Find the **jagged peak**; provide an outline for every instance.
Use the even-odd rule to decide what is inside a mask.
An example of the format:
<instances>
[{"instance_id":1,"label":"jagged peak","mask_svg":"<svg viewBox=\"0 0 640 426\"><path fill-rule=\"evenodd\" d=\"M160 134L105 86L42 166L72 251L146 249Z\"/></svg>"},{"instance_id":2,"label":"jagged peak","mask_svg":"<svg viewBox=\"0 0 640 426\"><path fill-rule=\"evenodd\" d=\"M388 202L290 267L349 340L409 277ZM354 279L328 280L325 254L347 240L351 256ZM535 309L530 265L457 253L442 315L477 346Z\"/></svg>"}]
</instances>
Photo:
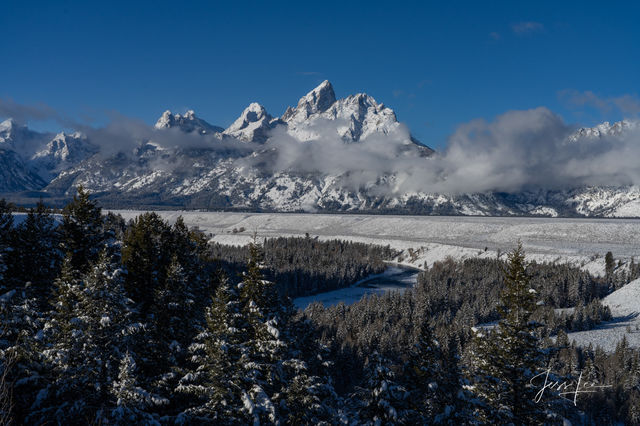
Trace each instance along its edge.
<instances>
[{"instance_id":1,"label":"jagged peak","mask_svg":"<svg viewBox=\"0 0 640 426\"><path fill-rule=\"evenodd\" d=\"M159 129L166 128L170 127L171 124L174 119L174 116L170 110L166 110L157 121L155 124L155 128Z\"/></svg>"},{"instance_id":2,"label":"jagged peak","mask_svg":"<svg viewBox=\"0 0 640 426\"><path fill-rule=\"evenodd\" d=\"M0 122L0 131L3 132L11 132L21 128L22 129L26 129L26 126L23 125L19 123L14 119L12 117Z\"/></svg>"},{"instance_id":3,"label":"jagged peak","mask_svg":"<svg viewBox=\"0 0 640 426\"><path fill-rule=\"evenodd\" d=\"M56 140L65 141L69 138L72 139L86 139L85 135L80 132L76 131L72 133L67 133L63 131L56 134L52 140Z\"/></svg>"},{"instance_id":4,"label":"jagged peak","mask_svg":"<svg viewBox=\"0 0 640 426\"><path fill-rule=\"evenodd\" d=\"M617 122L611 123L609 121L605 121L592 127L582 127L578 129L568 137L568 141L574 142L580 139L596 139L613 136L619 136L628 131L640 126L640 121L622 120Z\"/></svg>"},{"instance_id":5,"label":"jagged peak","mask_svg":"<svg viewBox=\"0 0 640 426\"><path fill-rule=\"evenodd\" d=\"M333 87L329 81L325 80L323 82L300 99L298 104L298 108L305 108L308 113L319 113L326 111L336 100L335 93Z\"/></svg>"},{"instance_id":6,"label":"jagged peak","mask_svg":"<svg viewBox=\"0 0 640 426\"><path fill-rule=\"evenodd\" d=\"M251 102L249 106L245 108L241 116L250 122L257 121L263 117L268 116L266 109L260 104L255 102Z\"/></svg>"},{"instance_id":7,"label":"jagged peak","mask_svg":"<svg viewBox=\"0 0 640 426\"><path fill-rule=\"evenodd\" d=\"M174 127L178 127L182 130L188 132L196 130L201 134L212 133L210 132L219 133L225 130L217 126L212 125L198 117L193 109L188 110L182 115L178 113L174 114L170 110L166 110L157 121L154 127L157 129L166 129Z\"/></svg>"},{"instance_id":8,"label":"jagged peak","mask_svg":"<svg viewBox=\"0 0 640 426\"><path fill-rule=\"evenodd\" d=\"M0 131L9 130L18 124L16 122L13 118L9 118L1 122L0 123Z\"/></svg>"}]
</instances>

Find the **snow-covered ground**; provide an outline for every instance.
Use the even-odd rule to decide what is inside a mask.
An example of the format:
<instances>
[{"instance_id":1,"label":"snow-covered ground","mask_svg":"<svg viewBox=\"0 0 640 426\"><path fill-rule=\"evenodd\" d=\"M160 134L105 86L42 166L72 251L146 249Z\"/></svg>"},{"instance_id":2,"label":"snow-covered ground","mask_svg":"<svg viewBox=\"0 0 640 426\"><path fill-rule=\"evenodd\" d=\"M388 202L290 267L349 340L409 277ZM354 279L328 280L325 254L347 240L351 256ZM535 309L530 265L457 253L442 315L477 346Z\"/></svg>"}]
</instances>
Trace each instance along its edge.
<instances>
[{"instance_id":1,"label":"snow-covered ground","mask_svg":"<svg viewBox=\"0 0 640 426\"><path fill-rule=\"evenodd\" d=\"M630 346L636 347L640 347L640 278L626 285L620 289L612 293L603 300L603 304L610 307L614 320L600 326L593 330L577 332L569 334L569 339L576 342L578 345L587 346L590 342L594 346L599 345L606 351L610 352L614 350L618 342L625 336L626 336Z\"/></svg>"},{"instance_id":2,"label":"snow-covered ground","mask_svg":"<svg viewBox=\"0 0 640 426\"><path fill-rule=\"evenodd\" d=\"M183 216L185 223L212 234L212 240L220 243L242 245L250 241L255 231L259 238L265 237L310 235L322 239L341 239L387 245L402 251L399 262L416 267L430 266L433 262L443 260L449 256L455 259L474 257L495 257L498 253L503 254L512 249L521 239L529 260L556 262L569 262L595 274L604 273L604 255L610 250L616 260L628 261L632 256L640 257L640 219L573 219L551 218L400 216L336 214L238 213L186 211L158 211L161 216L172 223L179 216ZM137 216L141 211L116 211L128 219Z\"/></svg>"},{"instance_id":3,"label":"snow-covered ground","mask_svg":"<svg viewBox=\"0 0 640 426\"><path fill-rule=\"evenodd\" d=\"M640 258L640 219L590 219L478 217L392 216L361 215L227 213L183 211L159 211L160 216L171 222L182 215L186 224L212 234L212 240L226 244L247 244L255 231L259 238L265 237L310 235L322 239L341 239L392 246L403 253L395 260L400 263L422 268L449 257L456 259L502 255L513 248L518 240L522 241L528 260L559 262L569 262L595 274L604 274L604 255L610 250L615 259L627 262L631 257ZM614 350L617 343L625 333L631 345L640 347L640 316L640 280L636 280L608 296L604 302L610 306L615 320L590 331L571 333L570 338L582 345L599 344L609 351ZM329 304L361 298L366 289L352 287L323 295L322 303ZM128 219L137 216L140 211L117 211ZM308 304L310 300L297 299L298 307Z\"/></svg>"}]
</instances>

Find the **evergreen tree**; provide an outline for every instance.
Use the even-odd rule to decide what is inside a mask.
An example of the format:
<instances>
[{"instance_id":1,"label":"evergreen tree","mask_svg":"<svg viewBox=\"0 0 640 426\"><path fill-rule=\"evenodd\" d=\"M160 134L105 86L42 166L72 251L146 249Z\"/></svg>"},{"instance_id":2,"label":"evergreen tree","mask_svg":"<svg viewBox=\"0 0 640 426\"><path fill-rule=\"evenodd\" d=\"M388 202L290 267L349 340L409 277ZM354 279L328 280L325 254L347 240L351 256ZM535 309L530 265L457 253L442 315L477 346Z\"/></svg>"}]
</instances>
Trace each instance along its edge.
<instances>
[{"instance_id":1,"label":"evergreen tree","mask_svg":"<svg viewBox=\"0 0 640 426\"><path fill-rule=\"evenodd\" d=\"M443 354L441 353L440 346L433 336L431 328L426 321L421 320L420 331L416 342L410 353L410 358L404 367L406 386L410 393L409 403L419 419L424 422L428 419L433 419L443 408L438 394L442 377L441 362Z\"/></svg>"},{"instance_id":2,"label":"evergreen tree","mask_svg":"<svg viewBox=\"0 0 640 426\"><path fill-rule=\"evenodd\" d=\"M103 220L100 209L95 202L90 200L90 194L79 185L76 194L71 202L64 207L62 215L61 234L61 248L69 256L72 268L85 273L92 263L96 261L103 246L105 235L103 229Z\"/></svg>"},{"instance_id":3,"label":"evergreen tree","mask_svg":"<svg viewBox=\"0 0 640 426\"><path fill-rule=\"evenodd\" d=\"M195 296L192 291L185 272L175 255L168 269L166 281L156 291L155 300L146 319L145 333L140 338L136 345L139 358L145 360L140 363L142 375L147 378L147 387L156 393L169 397L174 389L180 376L180 367L184 365L188 354L188 348L198 331L202 329L202 322L198 315L199 311L195 308Z\"/></svg>"},{"instance_id":4,"label":"evergreen tree","mask_svg":"<svg viewBox=\"0 0 640 426\"><path fill-rule=\"evenodd\" d=\"M119 267L119 259L110 258L105 250L91 270L79 279L73 278L71 282L58 281L59 289L51 320L45 325L47 349L44 353L51 375L51 385L41 390L28 421L38 422L55 421L62 424L80 421L101 422L108 418L110 408L116 405L115 397L111 392L113 381L117 378L121 361L131 344L132 337L141 327L132 322L132 313L129 299L125 295L123 284L123 271ZM65 273L64 281L70 277Z\"/></svg>"},{"instance_id":5,"label":"evergreen tree","mask_svg":"<svg viewBox=\"0 0 640 426\"><path fill-rule=\"evenodd\" d=\"M191 405L179 417L180 422L198 421L216 421L223 424L240 424L249 422L251 414L243 401L250 389L251 385L244 369L249 362L248 333L248 324L241 308L241 304L237 289L223 276L211 304L207 311L207 328L195 340L189 349L193 353L194 370L183 376L176 391L190 397Z\"/></svg>"},{"instance_id":6,"label":"evergreen tree","mask_svg":"<svg viewBox=\"0 0 640 426\"><path fill-rule=\"evenodd\" d=\"M281 403L284 408L282 414L286 424L296 425L301 424L329 424L337 418L341 402L333 386L329 371L333 365L330 359L329 348L318 342L319 335L310 321L303 316L296 318L289 313L289 320L285 331L287 335L288 349L285 360L282 364L285 381Z\"/></svg>"},{"instance_id":7,"label":"evergreen tree","mask_svg":"<svg viewBox=\"0 0 640 426\"><path fill-rule=\"evenodd\" d=\"M110 417L115 424L159 424L158 420L151 414L145 411L156 406L169 404L169 400L153 394L138 386L138 373L135 361L131 353L126 352L120 363L118 378L112 382L111 391L116 400L116 407L111 410Z\"/></svg>"},{"instance_id":8,"label":"evergreen tree","mask_svg":"<svg viewBox=\"0 0 640 426\"><path fill-rule=\"evenodd\" d=\"M408 393L405 388L396 382L390 360L375 351L367 358L366 369L365 386L355 393L352 397L353 405L357 408L358 424L375 425L383 425L404 424L407 418L407 401Z\"/></svg>"},{"instance_id":9,"label":"evergreen tree","mask_svg":"<svg viewBox=\"0 0 640 426\"><path fill-rule=\"evenodd\" d=\"M15 424L21 424L42 383L41 353L43 349L41 341L41 332L43 324L43 316L39 311L37 301L29 296L29 283L0 295L0 412L0 419L5 414L12 417Z\"/></svg>"},{"instance_id":10,"label":"evergreen tree","mask_svg":"<svg viewBox=\"0 0 640 426\"><path fill-rule=\"evenodd\" d=\"M25 220L13 229L11 240L12 249L7 256L7 279L12 282L14 286L21 286L27 282L31 282L31 290L34 295L38 296L43 304L46 300L49 285L58 274L61 257L58 248L58 236L57 227L49 209L40 200L35 208L30 209Z\"/></svg>"},{"instance_id":11,"label":"evergreen tree","mask_svg":"<svg viewBox=\"0 0 640 426\"><path fill-rule=\"evenodd\" d=\"M285 359L288 350L285 331L288 319L288 313L279 300L276 288L272 282L265 280L261 270L264 266L262 262L263 256L261 248L256 242L254 236L254 240L249 246L249 256L246 273L240 285L241 291L241 301L249 326L249 363L245 364L245 372L252 386L243 397L244 402L254 421L273 422L279 417L277 410L281 390L285 387L282 363Z\"/></svg>"},{"instance_id":12,"label":"evergreen tree","mask_svg":"<svg viewBox=\"0 0 640 426\"><path fill-rule=\"evenodd\" d=\"M162 287L166 279L167 269L171 262L173 248L171 242L171 228L157 213L144 213L137 217L129 227L125 234L122 251L122 261L127 273L125 284L127 293L132 300L140 305L140 313L145 318L153 303L156 290Z\"/></svg>"},{"instance_id":13,"label":"evergreen tree","mask_svg":"<svg viewBox=\"0 0 640 426\"><path fill-rule=\"evenodd\" d=\"M530 380L545 368L544 353L539 347L540 343L535 331L538 325L530 319L536 307L535 292L529 285L529 279L525 271L525 257L520 242L517 248L508 255L509 263L505 273L505 287L503 291L499 308L501 318L494 330L476 331L472 356L472 391L483 403L479 415L483 422L506 424L539 424L545 421L545 406L536 402L537 390Z\"/></svg>"}]
</instances>

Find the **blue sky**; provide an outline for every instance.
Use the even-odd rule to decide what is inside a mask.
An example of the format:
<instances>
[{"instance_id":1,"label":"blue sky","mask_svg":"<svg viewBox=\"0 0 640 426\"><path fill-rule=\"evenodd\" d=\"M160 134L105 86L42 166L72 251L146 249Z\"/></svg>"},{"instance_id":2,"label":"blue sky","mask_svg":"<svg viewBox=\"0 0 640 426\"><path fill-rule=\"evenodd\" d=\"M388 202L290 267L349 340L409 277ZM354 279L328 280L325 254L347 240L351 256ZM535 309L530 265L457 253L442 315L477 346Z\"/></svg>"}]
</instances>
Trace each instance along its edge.
<instances>
[{"instance_id":1,"label":"blue sky","mask_svg":"<svg viewBox=\"0 0 640 426\"><path fill-rule=\"evenodd\" d=\"M422 142L442 150L457 125L478 118L490 119L506 111L546 106L571 123L590 124L636 116L640 113L640 50L640 2L478 2L354 2L117 2L40 2L4 0L0 18L0 50L3 60L0 69L0 98L27 105L43 103L77 120L96 119L98 123L114 111L152 123L166 108L181 112L189 108L211 123L227 127L251 101L261 102L274 117L326 78L333 83L338 97L364 91L392 108Z\"/></svg>"}]
</instances>

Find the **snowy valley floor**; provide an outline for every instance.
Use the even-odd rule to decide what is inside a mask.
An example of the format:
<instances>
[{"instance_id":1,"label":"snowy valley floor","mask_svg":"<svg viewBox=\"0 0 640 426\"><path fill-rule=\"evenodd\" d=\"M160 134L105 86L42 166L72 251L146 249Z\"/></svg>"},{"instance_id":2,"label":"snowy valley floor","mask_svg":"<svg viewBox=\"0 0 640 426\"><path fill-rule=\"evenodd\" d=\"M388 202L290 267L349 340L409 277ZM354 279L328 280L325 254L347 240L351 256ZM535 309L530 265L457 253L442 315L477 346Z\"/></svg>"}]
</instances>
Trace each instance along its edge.
<instances>
[{"instance_id":1,"label":"snowy valley floor","mask_svg":"<svg viewBox=\"0 0 640 426\"><path fill-rule=\"evenodd\" d=\"M322 239L341 239L390 246L403 252L395 261L399 263L421 268L450 257L456 259L503 256L516 245L518 240L522 241L528 260L570 263L597 275L604 274L604 255L610 250L615 259L626 263L633 257L640 259L640 219L573 219L539 218L401 216L308 214L236 213L183 211L157 211L159 215L171 222L181 215L188 226L195 226L212 235L212 240L224 244L243 245L250 241L254 232L258 237L299 236L308 235ZM571 338L584 345L590 342L604 346L606 350L613 350L618 340L625 334L633 346L640 346L640 331L634 329L640 322L637 313L640 309L640 279L608 296L605 302L610 305L615 320L594 330L569 334ZM127 219L135 218L141 211L122 210L117 212ZM628 324L631 332L627 333Z\"/></svg>"}]
</instances>

